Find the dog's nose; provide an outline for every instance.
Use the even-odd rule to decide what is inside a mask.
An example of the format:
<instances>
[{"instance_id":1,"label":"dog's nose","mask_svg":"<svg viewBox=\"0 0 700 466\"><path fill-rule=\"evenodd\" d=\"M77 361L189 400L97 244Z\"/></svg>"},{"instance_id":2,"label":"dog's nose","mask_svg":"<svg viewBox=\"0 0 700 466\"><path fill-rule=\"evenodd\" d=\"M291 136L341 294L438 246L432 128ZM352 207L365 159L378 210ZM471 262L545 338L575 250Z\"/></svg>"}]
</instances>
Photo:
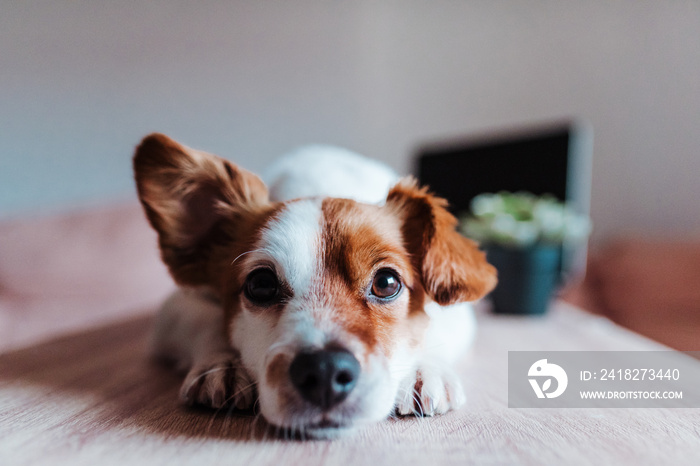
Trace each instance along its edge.
<instances>
[{"instance_id":1,"label":"dog's nose","mask_svg":"<svg viewBox=\"0 0 700 466\"><path fill-rule=\"evenodd\" d=\"M297 355L291 363L289 371L291 381L304 399L326 410L344 400L355 386L360 372L360 365L356 358L349 352L341 350L321 350L313 352L304 352Z\"/></svg>"}]
</instances>

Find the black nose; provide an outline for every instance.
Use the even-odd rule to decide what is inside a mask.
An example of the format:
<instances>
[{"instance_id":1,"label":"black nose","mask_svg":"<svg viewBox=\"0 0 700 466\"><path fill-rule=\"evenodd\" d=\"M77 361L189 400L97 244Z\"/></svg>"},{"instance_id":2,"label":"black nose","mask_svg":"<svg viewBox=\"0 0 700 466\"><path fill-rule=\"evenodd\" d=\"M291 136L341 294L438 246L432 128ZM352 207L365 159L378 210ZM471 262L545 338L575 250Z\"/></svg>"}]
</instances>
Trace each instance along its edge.
<instances>
[{"instance_id":1,"label":"black nose","mask_svg":"<svg viewBox=\"0 0 700 466\"><path fill-rule=\"evenodd\" d=\"M360 365L356 358L349 352L340 350L321 350L313 352L304 352L297 355L291 363L289 371L291 381L304 399L326 410L344 400L355 386L360 372Z\"/></svg>"}]
</instances>

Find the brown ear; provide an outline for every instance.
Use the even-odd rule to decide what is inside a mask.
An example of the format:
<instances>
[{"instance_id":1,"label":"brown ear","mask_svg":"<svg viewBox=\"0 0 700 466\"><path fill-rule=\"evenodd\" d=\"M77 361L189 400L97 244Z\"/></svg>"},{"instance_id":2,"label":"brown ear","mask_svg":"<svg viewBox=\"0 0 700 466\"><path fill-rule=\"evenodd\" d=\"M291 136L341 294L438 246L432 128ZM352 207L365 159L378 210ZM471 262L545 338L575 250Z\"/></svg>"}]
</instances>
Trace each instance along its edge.
<instances>
[{"instance_id":1,"label":"brown ear","mask_svg":"<svg viewBox=\"0 0 700 466\"><path fill-rule=\"evenodd\" d=\"M460 235L455 229L457 221L453 215L448 212L446 200L432 195L424 188L418 188L415 180L409 178L402 181L389 191L386 205L396 210L403 221L403 235L406 246L412 256L413 267L420 274L424 288L429 296L440 305L445 305L480 299L495 287L497 280L497 270L486 261L485 255L474 242Z\"/></svg>"},{"instance_id":2,"label":"brown ear","mask_svg":"<svg viewBox=\"0 0 700 466\"><path fill-rule=\"evenodd\" d=\"M257 176L219 157L185 147L164 135L155 133L144 138L136 150L133 162L138 194L149 221L158 234L162 257L177 282L186 285L199 285L208 283L207 258L213 244L224 241L230 233L222 224L224 220L234 220L245 210L268 204L267 188Z\"/></svg>"}]
</instances>

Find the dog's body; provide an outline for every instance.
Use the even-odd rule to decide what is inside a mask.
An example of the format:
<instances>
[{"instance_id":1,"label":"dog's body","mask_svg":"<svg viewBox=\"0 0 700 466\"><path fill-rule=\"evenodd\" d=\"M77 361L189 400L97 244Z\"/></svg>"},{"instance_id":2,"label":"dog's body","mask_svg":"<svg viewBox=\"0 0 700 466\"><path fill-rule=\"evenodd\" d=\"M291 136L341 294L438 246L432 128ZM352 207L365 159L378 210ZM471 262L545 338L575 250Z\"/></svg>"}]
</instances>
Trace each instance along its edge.
<instances>
[{"instance_id":1,"label":"dog's body","mask_svg":"<svg viewBox=\"0 0 700 466\"><path fill-rule=\"evenodd\" d=\"M398 182L393 171L336 149L318 148L293 154L270 171L269 183L272 201L259 178L219 158L186 148L161 135L151 135L138 147L134 161L139 195L151 223L158 232L162 256L181 288L163 306L158 317L153 347L158 355L175 360L187 374L180 393L184 401L218 407L230 403L239 408L252 407L258 393L260 413L272 424L317 436L328 436L386 418L395 409L400 414L439 414L464 404L463 390L451 367L471 343L476 326L469 302L480 298L495 286L495 272L475 245L454 232L455 220L444 208L445 203L409 181ZM328 173L341 165L341 174Z\"/></svg>"}]
</instances>

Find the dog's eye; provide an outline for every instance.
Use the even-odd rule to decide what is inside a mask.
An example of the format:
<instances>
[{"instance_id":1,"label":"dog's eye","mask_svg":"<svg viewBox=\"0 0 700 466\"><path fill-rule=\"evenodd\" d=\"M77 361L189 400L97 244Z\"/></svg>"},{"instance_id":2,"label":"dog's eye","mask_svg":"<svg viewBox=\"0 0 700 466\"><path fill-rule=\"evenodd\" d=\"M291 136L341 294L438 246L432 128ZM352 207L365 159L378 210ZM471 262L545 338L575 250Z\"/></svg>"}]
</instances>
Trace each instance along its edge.
<instances>
[{"instance_id":1,"label":"dog's eye","mask_svg":"<svg viewBox=\"0 0 700 466\"><path fill-rule=\"evenodd\" d=\"M269 304L276 300L279 294L280 288L279 282L276 275L270 270L266 269L261 269L252 272L246 279L246 283L244 288L246 296L254 303L260 305Z\"/></svg>"},{"instance_id":2,"label":"dog's eye","mask_svg":"<svg viewBox=\"0 0 700 466\"><path fill-rule=\"evenodd\" d=\"M387 269L383 269L378 271L373 280L371 292L374 296L385 299L397 296L401 288L401 283L397 275L392 271Z\"/></svg>"}]
</instances>

